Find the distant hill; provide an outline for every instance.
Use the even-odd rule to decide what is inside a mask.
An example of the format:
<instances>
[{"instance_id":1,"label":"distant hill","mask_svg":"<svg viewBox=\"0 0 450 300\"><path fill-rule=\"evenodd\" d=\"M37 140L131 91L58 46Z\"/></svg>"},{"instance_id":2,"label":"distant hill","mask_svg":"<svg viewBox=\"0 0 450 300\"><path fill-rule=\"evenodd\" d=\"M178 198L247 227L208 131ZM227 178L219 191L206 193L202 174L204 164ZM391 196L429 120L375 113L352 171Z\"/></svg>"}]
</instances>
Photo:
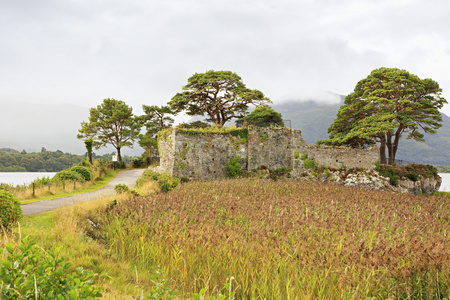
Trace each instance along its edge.
<instances>
[{"instance_id":1,"label":"distant hill","mask_svg":"<svg viewBox=\"0 0 450 300\"><path fill-rule=\"evenodd\" d=\"M291 120L291 127L295 129L300 129L305 140L309 144L315 144L319 140L328 138L327 130L336 117L339 107L343 104L344 96L341 96L341 103L335 104L325 104L313 101L302 102L292 101L272 105L275 111L280 112L285 120ZM443 117L443 126L437 130L437 134L426 134L425 137L426 142L424 143L403 139L400 143L397 155L397 159L403 160L414 163L419 163L441 165L450 165L450 117L442 113Z\"/></svg>"},{"instance_id":2,"label":"distant hill","mask_svg":"<svg viewBox=\"0 0 450 300\"><path fill-rule=\"evenodd\" d=\"M60 150L64 152L83 154L86 150L83 141L76 138L77 133L81 126L81 121L88 121L89 113L89 107L85 107L68 103L46 104L35 102L11 101L4 101L1 108L2 116L0 119L0 148L11 148L19 151L26 150L26 152L39 152L43 147L50 151ZM136 144L134 148L123 147L122 154L132 156L141 154L144 150ZM106 147L95 151L100 154L111 153L115 149L111 147Z\"/></svg>"}]
</instances>

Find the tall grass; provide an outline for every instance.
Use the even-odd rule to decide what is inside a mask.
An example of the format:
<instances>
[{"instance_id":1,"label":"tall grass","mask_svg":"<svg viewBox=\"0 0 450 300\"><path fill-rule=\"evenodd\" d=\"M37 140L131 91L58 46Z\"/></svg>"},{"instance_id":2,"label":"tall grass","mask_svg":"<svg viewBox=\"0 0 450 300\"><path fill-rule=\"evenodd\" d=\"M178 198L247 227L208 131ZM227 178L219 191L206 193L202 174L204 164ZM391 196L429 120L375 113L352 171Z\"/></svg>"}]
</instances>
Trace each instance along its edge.
<instances>
[{"instance_id":1,"label":"tall grass","mask_svg":"<svg viewBox=\"0 0 450 300\"><path fill-rule=\"evenodd\" d=\"M450 295L450 198L437 196L425 197L357 189L328 184L281 180L276 182L259 179L244 179L236 181L190 182L169 193L133 198L119 203L107 211L97 211L96 222L101 223L102 235L118 258L131 261L141 266L161 266L163 275L174 289L186 296L205 288L205 295L216 293L222 287L231 277L235 278L234 290L238 299L359 299L367 298L382 299L442 299Z\"/></svg>"}]
</instances>

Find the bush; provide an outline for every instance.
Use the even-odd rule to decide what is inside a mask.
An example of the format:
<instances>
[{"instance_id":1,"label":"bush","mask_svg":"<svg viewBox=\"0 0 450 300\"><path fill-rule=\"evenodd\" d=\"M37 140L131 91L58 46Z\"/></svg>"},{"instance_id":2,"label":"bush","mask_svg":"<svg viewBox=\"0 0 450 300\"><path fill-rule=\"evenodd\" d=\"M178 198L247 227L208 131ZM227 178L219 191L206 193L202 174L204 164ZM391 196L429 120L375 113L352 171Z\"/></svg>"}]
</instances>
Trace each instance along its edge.
<instances>
[{"instance_id":1,"label":"bush","mask_svg":"<svg viewBox=\"0 0 450 300\"><path fill-rule=\"evenodd\" d=\"M241 166L240 162L241 160L240 156L236 155L237 156L234 156L232 160L231 160L226 163L226 167L228 171L228 173L231 178L235 178L241 175Z\"/></svg>"},{"instance_id":2,"label":"bush","mask_svg":"<svg viewBox=\"0 0 450 300\"><path fill-rule=\"evenodd\" d=\"M79 173L74 171L72 171L69 169L58 172L52 179L53 181L57 181L76 180L82 182L84 182L85 181L83 176Z\"/></svg>"},{"instance_id":3,"label":"bush","mask_svg":"<svg viewBox=\"0 0 450 300\"><path fill-rule=\"evenodd\" d=\"M140 159L134 159L132 162L133 169L134 168L139 168L146 167L147 165L147 160L142 158L138 158Z\"/></svg>"},{"instance_id":4,"label":"bush","mask_svg":"<svg viewBox=\"0 0 450 300\"><path fill-rule=\"evenodd\" d=\"M50 250L46 252L35 246L35 242L24 238L21 245L6 244L5 249L0 249L0 255L6 250L6 258L0 262L0 293L3 299L34 299L34 297L41 299L95 299L103 296L100 292L102 288L94 288L92 279L97 275L91 271L87 271L80 267L76 269L76 272L69 274L70 263L64 262L64 259L58 256L58 252L54 252Z\"/></svg>"},{"instance_id":5,"label":"bush","mask_svg":"<svg viewBox=\"0 0 450 300\"><path fill-rule=\"evenodd\" d=\"M180 183L180 179L175 177L171 176L164 172L164 173L160 174L150 170L146 170L137 181L136 183L136 187L139 187L143 185L143 183L152 180L156 181L159 184L161 191L166 193L172 190Z\"/></svg>"},{"instance_id":6,"label":"bush","mask_svg":"<svg viewBox=\"0 0 450 300\"><path fill-rule=\"evenodd\" d=\"M83 176L84 180L86 181L90 181L92 177L91 174L90 170L88 168L80 166L74 166L74 167L67 169L70 171L74 171L78 173Z\"/></svg>"},{"instance_id":7,"label":"bush","mask_svg":"<svg viewBox=\"0 0 450 300\"><path fill-rule=\"evenodd\" d=\"M114 188L114 189L116 192L117 193L124 193L129 191L129 189L127 185L125 184L117 184Z\"/></svg>"},{"instance_id":8,"label":"bush","mask_svg":"<svg viewBox=\"0 0 450 300\"><path fill-rule=\"evenodd\" d=\"M12 194L4 190L0 190L0 227L9 228L23 217L22 210L20 204L18 200L14 198Z\"/></svg>"}]
</instances>

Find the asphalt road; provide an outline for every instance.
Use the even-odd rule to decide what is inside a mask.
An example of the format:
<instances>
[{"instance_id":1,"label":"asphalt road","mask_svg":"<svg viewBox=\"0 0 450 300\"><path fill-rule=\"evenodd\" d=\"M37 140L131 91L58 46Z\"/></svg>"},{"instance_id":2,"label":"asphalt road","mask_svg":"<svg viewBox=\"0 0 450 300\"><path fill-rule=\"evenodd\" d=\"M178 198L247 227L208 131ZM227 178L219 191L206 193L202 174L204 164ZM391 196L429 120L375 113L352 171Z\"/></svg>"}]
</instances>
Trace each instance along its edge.
<instances>
[{"instance_id":1,"label":"asphalt road","mask_svg":"<svg viewBox=\"0 0 450 300\"><path fill-rule=\"evenodd\" d=\"M146 169L134 169L132 170L125 170L121 172L109 183L100 189L90 192L59 198L34 202L21 205L23 214L26 215L31 215L45 212L65 206L97 199L103 197L113 195L115 194L114 187L118 184L126 184L131 190L135 185L136 181Z\"/></svg>"}]
</instances>

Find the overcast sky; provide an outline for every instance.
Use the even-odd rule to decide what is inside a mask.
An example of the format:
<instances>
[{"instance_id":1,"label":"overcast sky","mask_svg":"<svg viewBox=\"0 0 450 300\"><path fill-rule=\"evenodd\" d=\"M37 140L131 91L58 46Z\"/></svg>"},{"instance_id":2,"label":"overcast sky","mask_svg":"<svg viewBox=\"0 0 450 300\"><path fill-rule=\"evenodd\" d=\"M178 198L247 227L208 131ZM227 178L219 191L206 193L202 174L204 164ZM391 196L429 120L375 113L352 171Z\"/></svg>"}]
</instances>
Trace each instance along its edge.
<instances>
[{"instance_id":1,"label":"overcast sky","mask_svg":"<svg viewBox=\"0 0 450 300\"><path fill-rule=\"evenodd\" d=\"M357 82L379 67L393 67L404 69L423 78L431 78L440 84L444 97L450 101L450 0L288 0L158 0L110 0L0 0L0 104L9 101L26 101L36 103L73 103L88 107L96 106L109 97L125 101L139 114L143 105L164 105L182 88L192 74L212 70L231 70L241 76L248 87L261 90L275 102L297 99L319 98L325 101L336 101L327 92L345 95L351 93ZM443 111L450 116L450 106L446 105Z\"/></svg>"}]
</instances>

